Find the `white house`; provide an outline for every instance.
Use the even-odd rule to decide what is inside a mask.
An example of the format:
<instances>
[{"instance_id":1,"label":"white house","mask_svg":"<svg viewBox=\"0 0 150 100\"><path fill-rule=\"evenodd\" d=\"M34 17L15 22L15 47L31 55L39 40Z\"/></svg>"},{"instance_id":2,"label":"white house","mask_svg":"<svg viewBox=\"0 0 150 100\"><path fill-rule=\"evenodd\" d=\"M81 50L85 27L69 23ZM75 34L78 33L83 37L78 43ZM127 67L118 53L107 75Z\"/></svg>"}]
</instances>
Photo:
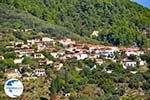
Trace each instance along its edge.
<instances>
[{"instance_id":1,"label":"white house","mask_svg":"<svg viewBox=\"0 0 150 100\"><path fill-rule=\"evenodd\" d=\"M35 59L42 59L46 57L41 53L35 53L34 56Z\"/></svg>"},{"instance_id":2,"label":"white house","mask_svg":"<svg viewBox=\"0 0 150 100\"><path fill-rule=\"evenodd\" d=\"M29 49L29 46L25 44L24 44L20 47L23 49Z\"/></svg>"},{"instance_id":3,"label":"white house","mask_svg":"<svg viewBox=\"0 0 150 100\"><path fill-rule=\"evenodd\" d=\"M132 61L123 61L122 64L124 69L126 69L128 67L136 67L137 63L138 62Z\"/></svg>"},{"instance_id":4,"label":"white house","mask_svg":"<svg viewBox=\"0 0 150 100\"><path fill-rule=\"evenodd\" d=\"M145 53L142 51L126 51L125 54L127 56L133 55L138 56L142 55L143 54Z\"/></svg>"},{"instance_id":5,"label":"white house","mask_svg":"<svg viewBox=\"0 0 150 100\"><path fill-rule=\"evenodd\" d=\"M54 58L58 58L59 57L57 52L52 52L51 54Z\"/></svg>"},{"instance_id":6,"label":"white house","mask_svg":"<svg viewBox=\"0 0 150 100\"><path fill-rule=\"evenodd\" d=\"M51 39L48 37L42 37L42 41L45 42L50 42L54 40L52 39Z\"/></svg>"},{"instance_id":7,"label":"white house","mask_svg":"<svg viewBox=\"0 0 150 100\"><path fill-rule=\"evenodd\" d=\"M59 57L59 59L64 60L66 60L67 59L66 54L65 56Z\"/></svg>"},{"instance_id":8,"label":"white house","mask_svg":"<svg viewBox=\"0 0 150 100\"><path fill-rule=\"evenodd\" d=\"M63 56L65 54L65 50L63 49L57 52L60 56Z\"/></svg>"},{"instance_id":9,"label":"white house","mask_svg":"<svg viewBox=\"0 0 150 100\"><path fill-rule=\"evenodd\" d=\"M134 47L130 48L120 48L121 51L125 53L126 56L134 55L137 56L141 56L139 55L144 54L144 51L142 51L138 48Z\"/></svg>"},{"instance_id":10,"label":"white house","mask_svg":"<svg viewBox=\"0 0 150 100\"><path fill-rule=\"evenodd\" d=\"M138 72L136 71L130 71L130 73L135 74Z\"/></svg>"},{"instance_id":11,"label":"white house","mask_svg":"<svg viewBox=\"0 0 150 100\"><path fill-rule=\"evenodd\" d=\"M35 69L34 71L34 75L38 76L42 76L46 75L45 69Z\"/></svg>"},{"instance_id":12,"label":"white house","mask_svg":"<svg viewBox=\"0 0 150 100\"><path fill-rule=\"evenodd\" d=\"M112 49L108 50L102 50L100 53L101 56L108 57L114 57L115 55L114 54L114 50L110 50Z\"/></svg>"},{"instance_id":13,"label":"white house","mask_svg":"<svg viewBox=\"0 0 150 100\"><path fill-rule=\"evenodd\" d=\"M8 49L12 49L16 47L15 46L9 45L5 47Z\"/></svg>"},{"instance_id":14,"label":"white house","mask_svg":"<svg viewBox=\"0 0 150 100\"><path fill-rule=\"evenodd\" d=\"M53 61L51 61L47 59L43 60L38 61L38 63L40 66L45 65L53 64Z\"/></svg>"},{"instance_id":15,"label":"white house","mask_svg":"<svg viewBox=\"0 0 150 100\"><path fill-rule=\"evenodd\" d=\"M30 39L32 40L27 40L27 45L32 45L38 42L40 42L40 39Z\"/></svg>"},{"instance_id":16,"label":"white house","mask_svg":"<svg viewBox=\"0 0 150 100\"><path fill-rule=\"evenodd\" d=\"M18 59L14 59L14 63L17 64L21 64L24 58L16 58Z\"/></svg>"},{"instance_id":17,"label":"white house","mask_svg":"<svg viewBox=\"0 0 150 100\"><path fill-rule=\"evenodd\" d=\"M71 54L67 54L64 56L62 57L69 58L73 58L73 55Z\"/></svg>"},{"instance_id":18,"label":"white house","mask_svg":"<svg viewBox=\"0 0 150 100\"><path fill-rule=\"evenodd\" d=\"M107 70L106 72L109 74L111 74L113 70Z\"/></svg>"},{"instance_id":19,"label":"white house","mask_svg":"<svg viewBox=\"0 0 150 100\"><path fill-rule=\"evenodd\" d=\"M66 48L66 52L67 51L74 53L75 52L73 47L69 47L71 48Z\"/></svg>"},{"instance_id":20,"label":"white house","mask_svg":"<svg viewBox=\"0 0 150 100\"><path fill-rule=\"evenodd\" d=\"M95 59L99 58L99 55L97 54L93 54L88 56L90 57L88 58Z\"/></svg>"},{"instance_id":21,"label":"white house","mask_svg":"<svg viewBox=\"0 0 150 100\"><path fill-rule=\"evenodd\" d=\"M100 65L101 65L105 62L101 59L96 59L96 62Z\"/></svg>"},{"instance_id":22,"label":"white house","mask_svg":"<svg viewBox=\"0 0 150 100\"><path fill-rule=\"evenodd\" d=\"M57 62L54 63L54 69L55 67L58 71L59 70L63 67L63 63Z\"/></svg>"},{"instance_id":23,"label":"white house","mask_svg":"<svg viewBox=\"0 0 150 100\"><path fill-rule=\"evenodd\" d=\"M15 53L20 54L18 56L20 57L25 56L23 55L29 56L33 54L34 54L34 49L22 49L18 50L15 50Z\"/></svg>"},{"instance_id":24,"label":"white house","mask_svg":"<svg viewBox=\"0 0 150 100\"><path fill-rule=\"evenodd\" d=\"M45 49L47 47L44 45L37 45L37 51L39 52Z\"/></svg>"},{"instance_id":25,"label":"white house","mask_svg":"<svg viewBox=\"0 0 150 100\"><path fill-rule=\"evenodd\" d=\"M139 60L139 64L140 66L144 66L146 63L147 62L140 59Z\"/></svg>"},{"instance_id":26,"label":"white house","mask_svg":"<svg viewBox=\"0 0 150 100\"><path fill-rule=\"evenodd\" d=\"M4 60L4 57L2 56L0 56L0 60Z\"/></svg>"},{"instance_id":27,"label":"white house","mask_svg":"<svg viewBox=\"0 0 150 100\"><path fill-rule=\"evenodd\" d=\"M59 43L60 43L64 46L74 45L76 42L71 40L72 39L63 39L65 40L60 40Z\"/></svg>"},{"instance_id":28,"label":"white house","mask_svg":"<svg viewBox=\"0 0 150 100\"><path fill-rule=\"evenodd\" d=\"M68 97L72 94L68 93L65 93L63 95L66 97Z\"/></svg>"},{"instance_id":29,"label":"white house","mask_svg":"<svg viewBox=\"0 0 150 100\"><path fill-rule=\"evenodd\" d=\"M52 64L53 64L53 61L47 59L46 62L47 65Z\"/></svg>"},{"instance_id":30,"label":"white house","mask_svg":"<svg viewBox=\"0 0 150 100\"><path fill-rule=\"evenodd\" d=\"M87 51L87 50L82 47L77 47L79 46L75 47L74 48L74 52L76 52L83 53Z\"/></svg>"},{"instance_id":31,"label":"white house","mask_svg":"<svg viewBox=\"0 0 150 100\"><path fill-rule=\"evenodd\" d=\"M95 31L97 30L93 31L94 32L90 35L92 36L96 36L97 37L99 33L99 31Z\"/></svg>"},{"instance_id":32,"label":"white house","mask_svg":"<svg viewBox=\"0 0 150 100\"><path fill-rule=\"evenodd\" d=\"M23 42L15 42L14 44L15 46L19 45L23 45L25 43Z\"/></svg>"},{"instance_id":33,"label":"white house","mask_svg":"<svg viewBox=\"0 0 150 100\"><path fill-rule=\"evenodd\" d=\"M77 59L78 60L82 60L88 58L88 54L84 54L78 53L79 54L75 54L75 56Z\"/></svg>"}]
</instances>

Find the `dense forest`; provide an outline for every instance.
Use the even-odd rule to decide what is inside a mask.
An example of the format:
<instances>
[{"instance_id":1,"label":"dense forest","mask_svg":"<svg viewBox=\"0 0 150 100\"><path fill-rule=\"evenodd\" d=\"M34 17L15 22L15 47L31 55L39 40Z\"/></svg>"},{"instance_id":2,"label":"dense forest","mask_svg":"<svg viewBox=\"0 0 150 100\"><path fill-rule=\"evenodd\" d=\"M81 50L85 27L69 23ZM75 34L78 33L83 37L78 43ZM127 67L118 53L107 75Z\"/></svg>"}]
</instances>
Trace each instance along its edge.
<instances>
[{"instance_id":1,"label":"dense forest","mask_svg":"<svg viewBox=\"0 0 150 100\"><path fill-rule=\"evenodd\" d=\"M87 36L95 39L101 42L101 43L117 45L126 45L124 46L136 45L140 47L147 47L149 43L148 36L149 36L150 26L150 10L139 5L129 0L91 0L36 0L28 0L30 1L22 0L0 0L1 5L0 6L0 16L1 14L0 20L1 18L0 23L2 27L12 24L11 27L23 28L23 27L27 28L31 28L43 30L50 33L50 32L54 31L50 29L63 30L63 32L71 32L79 34L81 36ZM99 34L98 37L91 37L91 33L95 30L99 30ZM6 13L7 9L11 13ZM59 27L62 26L61 28L56 28Z\"/></svg>"}]
</instances>

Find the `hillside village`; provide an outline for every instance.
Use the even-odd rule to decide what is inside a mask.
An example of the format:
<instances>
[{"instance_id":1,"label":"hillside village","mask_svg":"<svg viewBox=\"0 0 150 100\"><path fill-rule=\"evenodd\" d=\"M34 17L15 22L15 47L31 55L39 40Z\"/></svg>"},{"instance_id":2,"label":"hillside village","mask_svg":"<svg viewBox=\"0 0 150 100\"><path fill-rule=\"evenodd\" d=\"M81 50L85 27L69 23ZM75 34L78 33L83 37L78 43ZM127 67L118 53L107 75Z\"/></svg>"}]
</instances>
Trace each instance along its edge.
<instances>
[{"instance_id":1,"label":"hillside village","mask_svg":"<svg viewBox=\"0 0 150 100\"><path fill-rule=\"evenodd\" d=\"M94 45L81 43L79 41L75 41L70 39L66 39L56 40L46 37L44 37L40 39L36 39L28 40L24 42L19 42L11 41L6 47L7 49L11 49L13 50L9 52L13 52L16 54L16 58L14 59L13 60L14 64L16 64L19 66L17 70L16 68L15 71L10 72L9 71L7 76L10 78L15 76L17 77L21 77L22 75L22 70L24 67L24 65L26 69L27 66L30 67L30 64L23 64L24 59L25 57L29 57L32 59L36 59L36 66L38 66L40 67L33 70L31 71L33 72L23 72L27 74L27 76L31 78L33 76L39 77L40 76L46 75L46 73L45 69L40 66L51 66L57 70L61 70L62 67L63 69L63 62L64 62L68 59L74 58L78 60L91 59L96 60L97 65L98 64L101 65L105 63L105 59L108 59L112 61L112 62L116 62L119 60L116 58L116 54L125 55L125 59L121 59L120 63L124 69L128 69L126 68L131 67L133 68L138 66L142 66L146 65L146 61L141 60L139 56L144 54L144 51L143 51L138 48L127 48L121 47L121 48L113 46ZM41 52L48 52L48 54L53 58L58 60L54 61L49 59ZM138 60L134 61L127 58L130 56L131 56L133 55L138 57ZM1 54L0 59L2 60L6 59ZM111 70L107 70L108 73L110 73L113 71ZM95 65L90 69L96 68L96 64ZM136 73L136 71L131 71L131 73ZM6 68L6 72L7 74L7 70ZM34 45L34 49L33 47Z\"/></svg>"},{"instance_id":2,"label":"hillside village","mask_svg":"<svg viewBox=\"0 0 150 100\"><path fill-rule=\"evenodd\" d=\"M146 60L142 59L141 55L143 55L148 51L135 47L128 48L124 47L109 46L99 45L95 45L86 43L82 43L79 41L72 40L68 38L66 39L54 39L47 37L43 37L41 38L33 39L29 39L25 41L18 42L14 41L10 41L6 46L6 47L8 51L4 53L4 54L0 56L1 67L1 71L5 72L4 73L4 77L7 79L14 78L18 78L24 81L28 80L29 81L41 79L43 77L51 77L53 80L53 74L57 72L60 73L65 72L70 69L74 68L77 74L78 73L82 73L82 70L86 70L83 68L89 68L92 72L96 70L100 70L105 73L112 75L117 72L118 74L129 73L132 75L136 75L136 73L147 72L148 70L148 65ZM9 64L5 64L5 66L3 66L3 64L8 58L12 60L6 62L11 63ZM67 94L67 97L71 95L69 91L64 94L65 97ZM73 64L68 65L66 64L71 63ZM124 79L119 80L123 82ZM123 71L127 70L127 72ZM58 96L57 94L56 97Z\"/></svg>"}]
</instances>

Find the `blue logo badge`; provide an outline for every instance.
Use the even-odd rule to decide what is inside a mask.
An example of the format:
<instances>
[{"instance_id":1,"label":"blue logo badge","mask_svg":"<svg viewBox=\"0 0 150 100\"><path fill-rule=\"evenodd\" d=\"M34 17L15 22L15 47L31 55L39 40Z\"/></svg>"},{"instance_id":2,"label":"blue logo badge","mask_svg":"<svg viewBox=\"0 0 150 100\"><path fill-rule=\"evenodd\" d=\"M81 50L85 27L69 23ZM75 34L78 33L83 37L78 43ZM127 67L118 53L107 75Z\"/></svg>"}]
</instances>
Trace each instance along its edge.
<instances>
[{"instance_id":1,"label":"blue logo badge","mask_svg":"<svg viewBox=\"0 0 150 100\"><path fill-rule=\"evenodd\" d=\"M5 92L8 96L12 98L16 98L22 94L23 92L23 85L21 81L17 79L11 79L9 80L5 83L5 84L4 88Z\"/></svg>"}]
</instances>

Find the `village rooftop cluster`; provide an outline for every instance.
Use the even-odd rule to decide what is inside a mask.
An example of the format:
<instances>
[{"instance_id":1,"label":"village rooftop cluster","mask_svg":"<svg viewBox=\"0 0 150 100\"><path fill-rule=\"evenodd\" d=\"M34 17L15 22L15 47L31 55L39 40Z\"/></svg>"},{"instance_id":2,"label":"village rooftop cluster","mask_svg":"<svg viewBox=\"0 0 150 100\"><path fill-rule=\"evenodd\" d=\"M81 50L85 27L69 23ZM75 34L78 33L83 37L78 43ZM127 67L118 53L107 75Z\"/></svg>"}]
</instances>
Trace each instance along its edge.
<instances>
[{"instance_id":1,"label":"village rooftop cluster","mask_svg":"<svg viewBox=\"0 0 150 100\"><path fill-rule=\"evenodd\" d=\"M43 76L47 74L46 70L41 66L47 66L47 67L51 66L53 68L58 71L64 66L64 62L68 59L72 59L73 58L77 60L92 59L96 60L97 65L98 64L100 65L104 64L106 59L108 59L112 61L112 62L116 62L118 60L116 56L117 54L121 54L125 56L127 58L121 59L120 63L125 70L129 67L136 67L137 65L141 66L145 66L146 62L140 59L140 55L144 54L144 51L143 51L138 48L133 48L117 47L113 46L95 45L91 44L83 43L69 39L59 39L61 40L56 39L52 39L48 37L43 37L40 39L33 39L22 42L18 42L12 41L6 46L7 49L11 49L13 50L9 52L15 52L18 56L14 59L13 60L14 64L18 64L18 68L12 71L9 70L5 70L8 78L13 77L23 77L24 73L29 79L38 77ZM37 61L36 66L32 71L28 72L29 71L23 72L23 68L28 68L33 67L33 65L27 64L22 64L26 56L32 59ZM128 59L129 55L130 57L132 55L138 57L138 61L133 61ZM43 51L48 53L49 56L55 59L56 60L52 60L46 57L43 53ZM114 71L112 70L104 70L108 73L112 73ZM1 54L0 59L2 60L6 59ZM135 71L131 71L131 73L135 74L137 72ZM96 64L91 69L97 68ZM79 68L78 68L77 70L83 70Z\"/></svg>"}]
</instances>

